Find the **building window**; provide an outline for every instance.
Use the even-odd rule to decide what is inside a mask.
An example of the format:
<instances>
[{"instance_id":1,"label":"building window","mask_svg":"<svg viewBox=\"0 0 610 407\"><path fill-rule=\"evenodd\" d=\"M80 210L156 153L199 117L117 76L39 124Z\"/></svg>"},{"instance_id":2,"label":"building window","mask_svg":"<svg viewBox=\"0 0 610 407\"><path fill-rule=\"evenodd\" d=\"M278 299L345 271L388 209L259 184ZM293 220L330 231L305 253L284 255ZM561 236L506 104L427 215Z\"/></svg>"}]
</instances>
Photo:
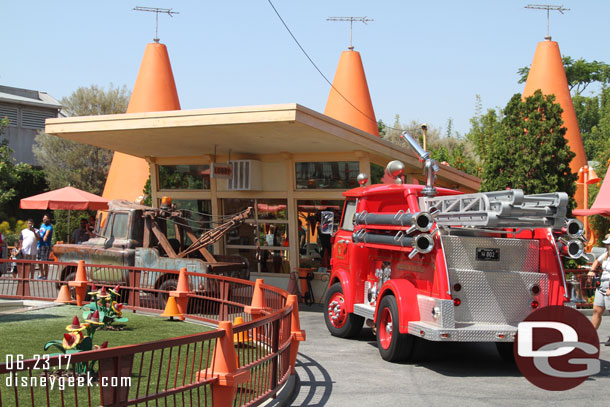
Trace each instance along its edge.
<instances>
[{"instance_id":1,"label":"building window","mask_svg":"<svg viewBox=\"0 0 610 407\"><path fill-rule=\"evenodd\" d=\"M223 214L224 218L241 211L250 206L254 208L255 215L238 227L228 232L225 238L227 255L239 255L247 258L252 272L290 273L289 254L290 243L288 238L287 201L283 199L223 199Z\"/></svg>"},{"instance_id":2,"label":"building window","mask_svg":"<svg viewBox=\"0 0 610 407\"><path fill-rule=\"evenodd\" d=\"M204 165L159 165L159 190L210 190L210 166L206 164Z\"/></svg>"},{"instance_id":3,"label":"building window","mask_svg":"<svg viewBox=\"0 0 610 407\"><path fill-rule=\"evenodd\" d=\"M334 216L333 227L333 234L338 228L344 203L342 200L297 200L299 249L299 267L306 268L313 268L322 271L327 270L330 264L331 248L331 235L320 233L320 220L323 212L332 212Z\"/></svg>"},{"instance_id":4,"label":"building window","mask_svg":"<svg viewBox=\"0 0 610 407\"><path fill-rule=\"evenodd\" d=\"M359 163L356 161L342 161L338 162L298 162L295 164L296 174L296 189L348 189L358 187L357 178L359 171Z\"/></svg>"}]
</instances>

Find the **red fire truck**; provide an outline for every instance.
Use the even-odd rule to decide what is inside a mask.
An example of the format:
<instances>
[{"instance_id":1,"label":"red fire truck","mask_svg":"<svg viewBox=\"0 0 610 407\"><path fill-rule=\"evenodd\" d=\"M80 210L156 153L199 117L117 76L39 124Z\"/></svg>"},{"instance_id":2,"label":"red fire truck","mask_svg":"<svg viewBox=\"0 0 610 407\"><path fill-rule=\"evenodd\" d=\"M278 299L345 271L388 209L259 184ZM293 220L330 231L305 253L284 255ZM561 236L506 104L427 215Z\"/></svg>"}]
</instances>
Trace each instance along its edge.
<instances>
[{"instance_id":1,"label":"red fire truck","mask_svg":"<svg viewBox=\"0 0 610 407\"><path fill-rule=\"evenodd\" d=\"M375 327L379 352L388 361L408 360L413 354L413 345L416 338L435 341L495 342L502 357L510 357L517 326L532 310L549 305L571 305L560 256L578 258L585 255L582 222L566 218L568 195L562 192L526 196L521 190L466 194L433 186L439 166L406 132L403 136L425 164L427 185L402 184L404 165L397 161L389 162L385 174L395 179L397 183L366 186L367 175L359 175L360 187L344 192L346 199L339 229L334 236L331 263L332 270L326 300L325 321L330 334L345 338L357 335L366 321Z\"/></svg>"}]
</instances>

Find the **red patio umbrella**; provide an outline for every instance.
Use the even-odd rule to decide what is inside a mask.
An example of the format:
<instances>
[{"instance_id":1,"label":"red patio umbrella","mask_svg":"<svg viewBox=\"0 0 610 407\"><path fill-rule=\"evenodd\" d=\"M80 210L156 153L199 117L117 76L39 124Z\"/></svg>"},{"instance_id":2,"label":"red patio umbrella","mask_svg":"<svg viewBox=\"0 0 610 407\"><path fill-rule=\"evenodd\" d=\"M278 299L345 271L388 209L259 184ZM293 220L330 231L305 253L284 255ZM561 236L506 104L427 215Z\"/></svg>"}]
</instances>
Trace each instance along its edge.
<instances>
[{"instance_id":1,"label":"red patio umbrella","mask_svg":"<svg viewBox=\"0 0 610 407\"><path fill-rule=\"evenodd\" d=\"M577 216L584 216L597 215L610 216L610 167L609 167L604 178L602 185L596 198L593 204L590 209L576 209L571 212Z\"/></svg>"},{"instance_id":2,"label":"red patio umbrella","mask_svg":"<svg viewBox=\"0 0 610 407\"><path fill-rule=\"evenodd\" d=\"M20 209L27 209L50 210L68 210L68 242L70 233L70 210L102 210L108 208L108 200L97 195L69 186L63 188L47 192L20 200Z\"/></svg>"}]
</instances>

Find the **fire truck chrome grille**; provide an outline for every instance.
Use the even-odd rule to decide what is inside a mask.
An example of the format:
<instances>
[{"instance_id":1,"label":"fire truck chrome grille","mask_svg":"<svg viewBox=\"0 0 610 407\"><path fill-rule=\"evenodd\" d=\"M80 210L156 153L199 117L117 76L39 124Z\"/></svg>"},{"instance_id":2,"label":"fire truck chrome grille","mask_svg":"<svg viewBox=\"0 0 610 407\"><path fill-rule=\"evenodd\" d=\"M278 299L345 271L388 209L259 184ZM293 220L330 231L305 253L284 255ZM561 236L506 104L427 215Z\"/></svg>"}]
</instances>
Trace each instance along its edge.
<instances>
[{"instance_id":1,"label":"fire truck chrome grille","mask_svg":"<svg viewBox=\"0 0 610 407\"><path fill-rule=\"evenodd\" d=\"M541 294L534 297L530 291L530 287L536 284L540 286L542 294L548 292L548 275L538 272L539 255L538 250L538 242L534 240L456 236L442 236L446 259L449 269L450 288L459 283L461 290L451 292L454 299L459 297L460 305L455 307L454 312L456 323L516 324L524 319L531 311L531 301L535 299L542 306L547 305L547 297ZM477 254L477 249L483 249L499 252L498 260L479 260Z\"/></svg>"}]
</instances>

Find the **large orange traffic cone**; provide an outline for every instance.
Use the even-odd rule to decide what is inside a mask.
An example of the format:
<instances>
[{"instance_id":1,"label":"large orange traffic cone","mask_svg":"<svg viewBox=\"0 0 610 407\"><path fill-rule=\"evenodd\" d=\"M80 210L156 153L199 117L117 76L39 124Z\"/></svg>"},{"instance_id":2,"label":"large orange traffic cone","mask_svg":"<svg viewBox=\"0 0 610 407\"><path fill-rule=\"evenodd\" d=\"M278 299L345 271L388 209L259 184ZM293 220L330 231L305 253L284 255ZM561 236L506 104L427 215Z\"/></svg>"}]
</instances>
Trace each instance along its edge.
<instances>
[{"instance_id":1,"label":"large orange traffic cone","mask_svg":"<svg viewBox=\"0 0 610 407\"><path fill-rule=\"evenodd\" d=\"M359 52L351 50L342 52L337 68L331 89L327 101L324 114L352 126L376 136L379 136L378 126L371 100L365 73Z\"/></svg>"},{"instance_id":2,"label":"large orange traffic cone","mask_svg":"<svg viewBox=\"0 0 610 407\"><path fill-rule=\"evenodd\" d=\"M69 281L68 284L70 287L74 287L77 305L78 306L82 306L84 303L85 297L87 293L87 287L88 283L85 268L85 263L83 260L79 260L75 277L73 281Z\"/></svg>"},{"instance_id":3,"label":"large orange traffic cone","mask_svg":"<svg viewBox=\"0 0 610 407\"><path fill-rule=\"evenodd\" d=\"M57 299L53 302L60 303L68 303L72 302L72 299L67 285L62 285L58 294Z\"/></svg>"},{"instance_id":4,"label":"large orange traffic cone","mask_svg":"<svg viewBox=\"0 0 610 407\"><path fill-rule=\"evenodd\" d=\"M251 305L244 308L244 312L251 314L253 319L257 319L263 316L264 311L268 311L270 309L266 306L265 295L262 286L264 283L264 279L256 279L251 302Z\"/></svg>"},{"instance_id":5,"label":"large orange traffic cone","mask_svg":"<svg viewBox=\"0 0 610 407\"><path fill-rule=\"evenodd\" d=\"M294 374L295 370L295 365L298 352L299 342L301 341L305 341L306 337L305 331L300 329L300 321L299 316L298 303L296 295L289 295L287 299L286 307L292 306L291 321L291 337L290 358L291 374Z\"/></svg>"},{"instance_id":6,"label":"large orange traffic cone","mask_svg":"<svg viewBox=\"0 0 610 407\"><path fill-rule=\"evenodd\" d=\"M181 319L182 319L183 315L179 310L177 305L176 298L172 296L168 297L164 312L160 315L164 317L168 317L173 320L173 317L177 317Z\"/></svg>"},{"instance_id":7,"label":"large orange traffic cone","mask_svg":"<svg viewBox=\"0 0 610 407\"><path fill-rule=\"evenodd\" d=\"M234 347L232 324L228 321L221 321L218 326L218 330L225 330L225 335L217 339L216 345L214 351L214 358L210 368L198 372L196 377L198 381L216 377L219 379L212 384L213 402L214 406L224 406L228 407L233 405L233 400L238 385L246 382L250 380L251 374L249 370L238 371L238 367L237 354Z\"/></svg>"},{"instance_id":8,"label":"large orange traffic cone","mask_svg":"<svg viewBox=\"0 0 610 407\"><path fill-rule=\"evenodd\" d=\"M150 112L180 110L180 104L167 48L164 44L156 43L149 43L146 47L127 110L127 113ZM102 196L107 199L125 199L132 201L141 195L145 184L149 177L149 164L145 159L129 155L116 151L113 157Z\"/></svg>"}]
</instances>

